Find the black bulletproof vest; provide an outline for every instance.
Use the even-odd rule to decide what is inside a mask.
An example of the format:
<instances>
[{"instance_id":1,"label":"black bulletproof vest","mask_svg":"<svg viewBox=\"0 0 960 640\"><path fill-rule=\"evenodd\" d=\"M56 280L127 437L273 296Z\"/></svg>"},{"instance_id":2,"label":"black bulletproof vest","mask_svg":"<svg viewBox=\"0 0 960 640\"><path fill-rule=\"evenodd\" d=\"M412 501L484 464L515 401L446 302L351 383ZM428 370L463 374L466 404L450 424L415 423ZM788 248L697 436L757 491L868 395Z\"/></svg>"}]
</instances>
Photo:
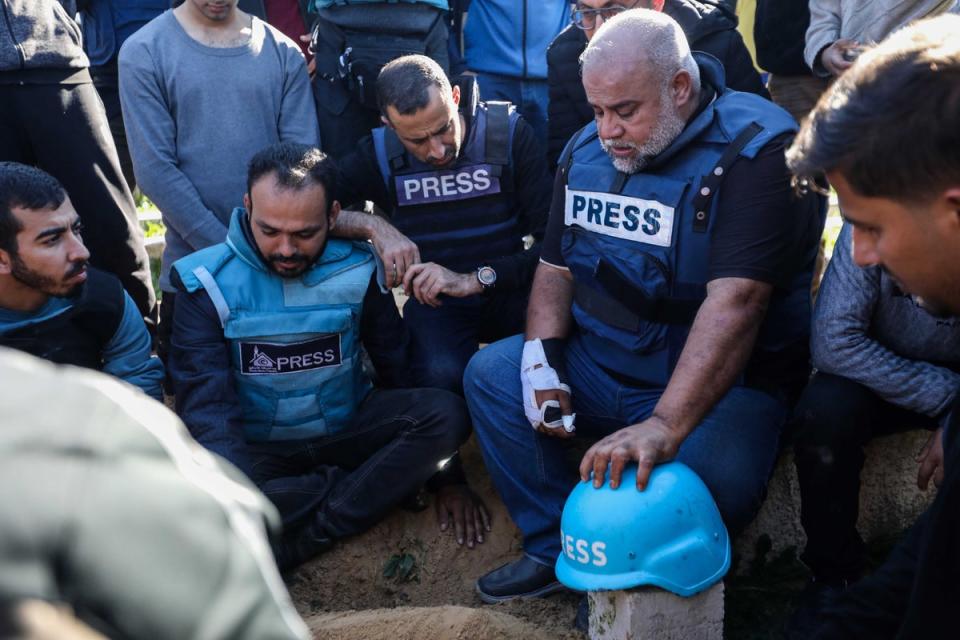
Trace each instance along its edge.
<instances>
[{"instance_id":1,"label":"black bulletproof vest","mask_svg":"<svg viewBox=\"0 0 960 640\"><path fill-rule=\"evenodd\" d=\"M125 300L121 283L116 277L89 267L87 280L80 295L71 308L53 317L0 335L0 345L22 351L57 364L66 364L101 370L103 365L102 352L117 330L122 319Z\"/></svg>"}]
</instances>

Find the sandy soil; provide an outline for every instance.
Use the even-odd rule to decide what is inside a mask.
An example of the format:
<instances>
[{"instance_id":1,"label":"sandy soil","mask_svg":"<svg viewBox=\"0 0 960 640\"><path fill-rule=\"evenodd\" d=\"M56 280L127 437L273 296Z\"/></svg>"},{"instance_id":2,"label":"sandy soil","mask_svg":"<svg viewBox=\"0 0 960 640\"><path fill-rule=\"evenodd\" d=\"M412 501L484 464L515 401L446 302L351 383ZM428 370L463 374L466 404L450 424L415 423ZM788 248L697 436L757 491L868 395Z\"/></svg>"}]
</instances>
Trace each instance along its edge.
<instances>
[{"instance_id":1,"label":"sandy soil","mask_svg":"<svg viewBox=\"0 0 960 640\"><path fill-rule=\"evenodd\" d=\"M418 638L436 640L512 640L516 638L525 638L529 640L550 640L557 636L531 623L523 621L514 616L495 610L446 605L439 607L409 607L323 614L310 618L308 623L316 638L331 640L355 640L375 638Z\"/></svg>"},{"instance_id":2,"label":"sandy soil","mask_svg":"<svg viewBox=\"0 0 960 640\"><path fill-rule=\"evenodd\" d=\"M472 442L463 451L465 467L472 485L485 500L493 518L493 531L488 534L485 543L472 550L457 545L451 532L439 532L432 507L420 513L397 511L368 532L340 543L331 551L309 563L287 579L295 603L318 639L346 640L499 639L555 638L572 640L584 637L571 626L580 596L562 593L546 599L513 602L492 606L482 604L473 589L476 577L519 556L520 538L486 476L478 451ZM416 559L416 571L410 580L400 582L383 576L384 567L394 554L410 554Z\"/></svg>"}]
</instances>

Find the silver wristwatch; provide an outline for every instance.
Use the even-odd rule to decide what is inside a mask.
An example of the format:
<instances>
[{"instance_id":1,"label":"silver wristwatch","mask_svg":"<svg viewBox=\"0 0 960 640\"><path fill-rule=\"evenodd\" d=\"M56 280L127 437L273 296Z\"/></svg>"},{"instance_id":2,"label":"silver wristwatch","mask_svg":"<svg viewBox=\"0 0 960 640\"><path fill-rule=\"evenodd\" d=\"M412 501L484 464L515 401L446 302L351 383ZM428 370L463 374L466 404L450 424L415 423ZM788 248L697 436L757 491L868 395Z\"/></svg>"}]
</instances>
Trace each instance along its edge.
<instances>
[{"instance_id":1,"label":"silver wristwatch","mask_svg":"<svg viewBox=\"0 0 960 640\"><path fill-rule=\"evenodd\" d=\"M484 293L488 293L495 287L497 279L497 273L490 265L485 265L478 268L476 275L477 278L482 287Z\"/></svg>"}]
</instances>

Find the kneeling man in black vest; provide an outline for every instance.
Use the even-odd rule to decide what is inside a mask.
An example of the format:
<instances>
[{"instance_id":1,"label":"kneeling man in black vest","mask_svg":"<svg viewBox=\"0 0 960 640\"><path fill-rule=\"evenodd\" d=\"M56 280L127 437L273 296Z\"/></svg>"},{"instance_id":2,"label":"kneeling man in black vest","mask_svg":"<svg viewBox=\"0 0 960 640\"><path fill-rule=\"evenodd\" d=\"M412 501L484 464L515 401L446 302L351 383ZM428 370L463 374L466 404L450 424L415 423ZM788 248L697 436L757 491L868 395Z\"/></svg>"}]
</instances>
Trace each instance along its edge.
<instances>
[{"instance_id":1,"label":"kneeling man in black vest","mask_svg":"<svg viewBox=\"0 0 960 640\"><path fill-rule=\"evenodd\" d=\"M84 367L104 372L138 387L162 402L163 367L159 359L151 356L151 339L135 304L118 279L111 274L88 267L90 254L82 239L80 218L63 188L55 178L37 168L13 162L1 162L0 167L0 345L17 349L55 363Z\"/></svg>"},{"instance_id":2,"label":"kneeling man in black vest","mask_svg":"<svg viewBox=\"0 0 960 640\"><path fill-rule=\"evenodd\" d=\"M292 568L327 548L333 540L367 530L396 505L416 495L425 482L436 485L441 529L452 512L459 542L481 541L488 522L486 512L468 489L459 468L446 465L470 431L463 399L440 389L407 389L409 339L391 294L380 287L376 258L367 244L327 238L337 222L340 206L333 191L336 172L333 162L315 148L286 143L259 152L250 163L245 207L234 210L226 241L176 261L172 280L181 291L174 315L170 367L181 417L202 445L226 457L247 474L278 507L287 529L277 557L282 569Z\"/></svg>"}]
</instances>

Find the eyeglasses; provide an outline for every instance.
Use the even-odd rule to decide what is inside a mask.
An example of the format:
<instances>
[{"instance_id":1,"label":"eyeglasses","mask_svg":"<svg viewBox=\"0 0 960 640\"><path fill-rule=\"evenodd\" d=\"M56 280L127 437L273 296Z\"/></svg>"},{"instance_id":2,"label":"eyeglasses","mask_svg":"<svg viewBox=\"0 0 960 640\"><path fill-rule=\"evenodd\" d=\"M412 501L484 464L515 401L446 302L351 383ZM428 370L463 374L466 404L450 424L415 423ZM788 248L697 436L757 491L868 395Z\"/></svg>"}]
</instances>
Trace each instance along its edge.
<instances>
[{"instance_id":1,"label":"eyeglasses","mask_svg":"<svg viewBox=\"0 0 960 640\"><path fill-rule=\"evenodd\" d=\"M580 8L579 4L575 7L571 14L571 18L574 25L581 29L588 30L594 29L596 25L596 20L598 16L603 18L604 22L610 19L616 15L636 6L639 3L635 2L628 6L616 4L597 9L586 9Z\"/></svg>"}]
</instances>

